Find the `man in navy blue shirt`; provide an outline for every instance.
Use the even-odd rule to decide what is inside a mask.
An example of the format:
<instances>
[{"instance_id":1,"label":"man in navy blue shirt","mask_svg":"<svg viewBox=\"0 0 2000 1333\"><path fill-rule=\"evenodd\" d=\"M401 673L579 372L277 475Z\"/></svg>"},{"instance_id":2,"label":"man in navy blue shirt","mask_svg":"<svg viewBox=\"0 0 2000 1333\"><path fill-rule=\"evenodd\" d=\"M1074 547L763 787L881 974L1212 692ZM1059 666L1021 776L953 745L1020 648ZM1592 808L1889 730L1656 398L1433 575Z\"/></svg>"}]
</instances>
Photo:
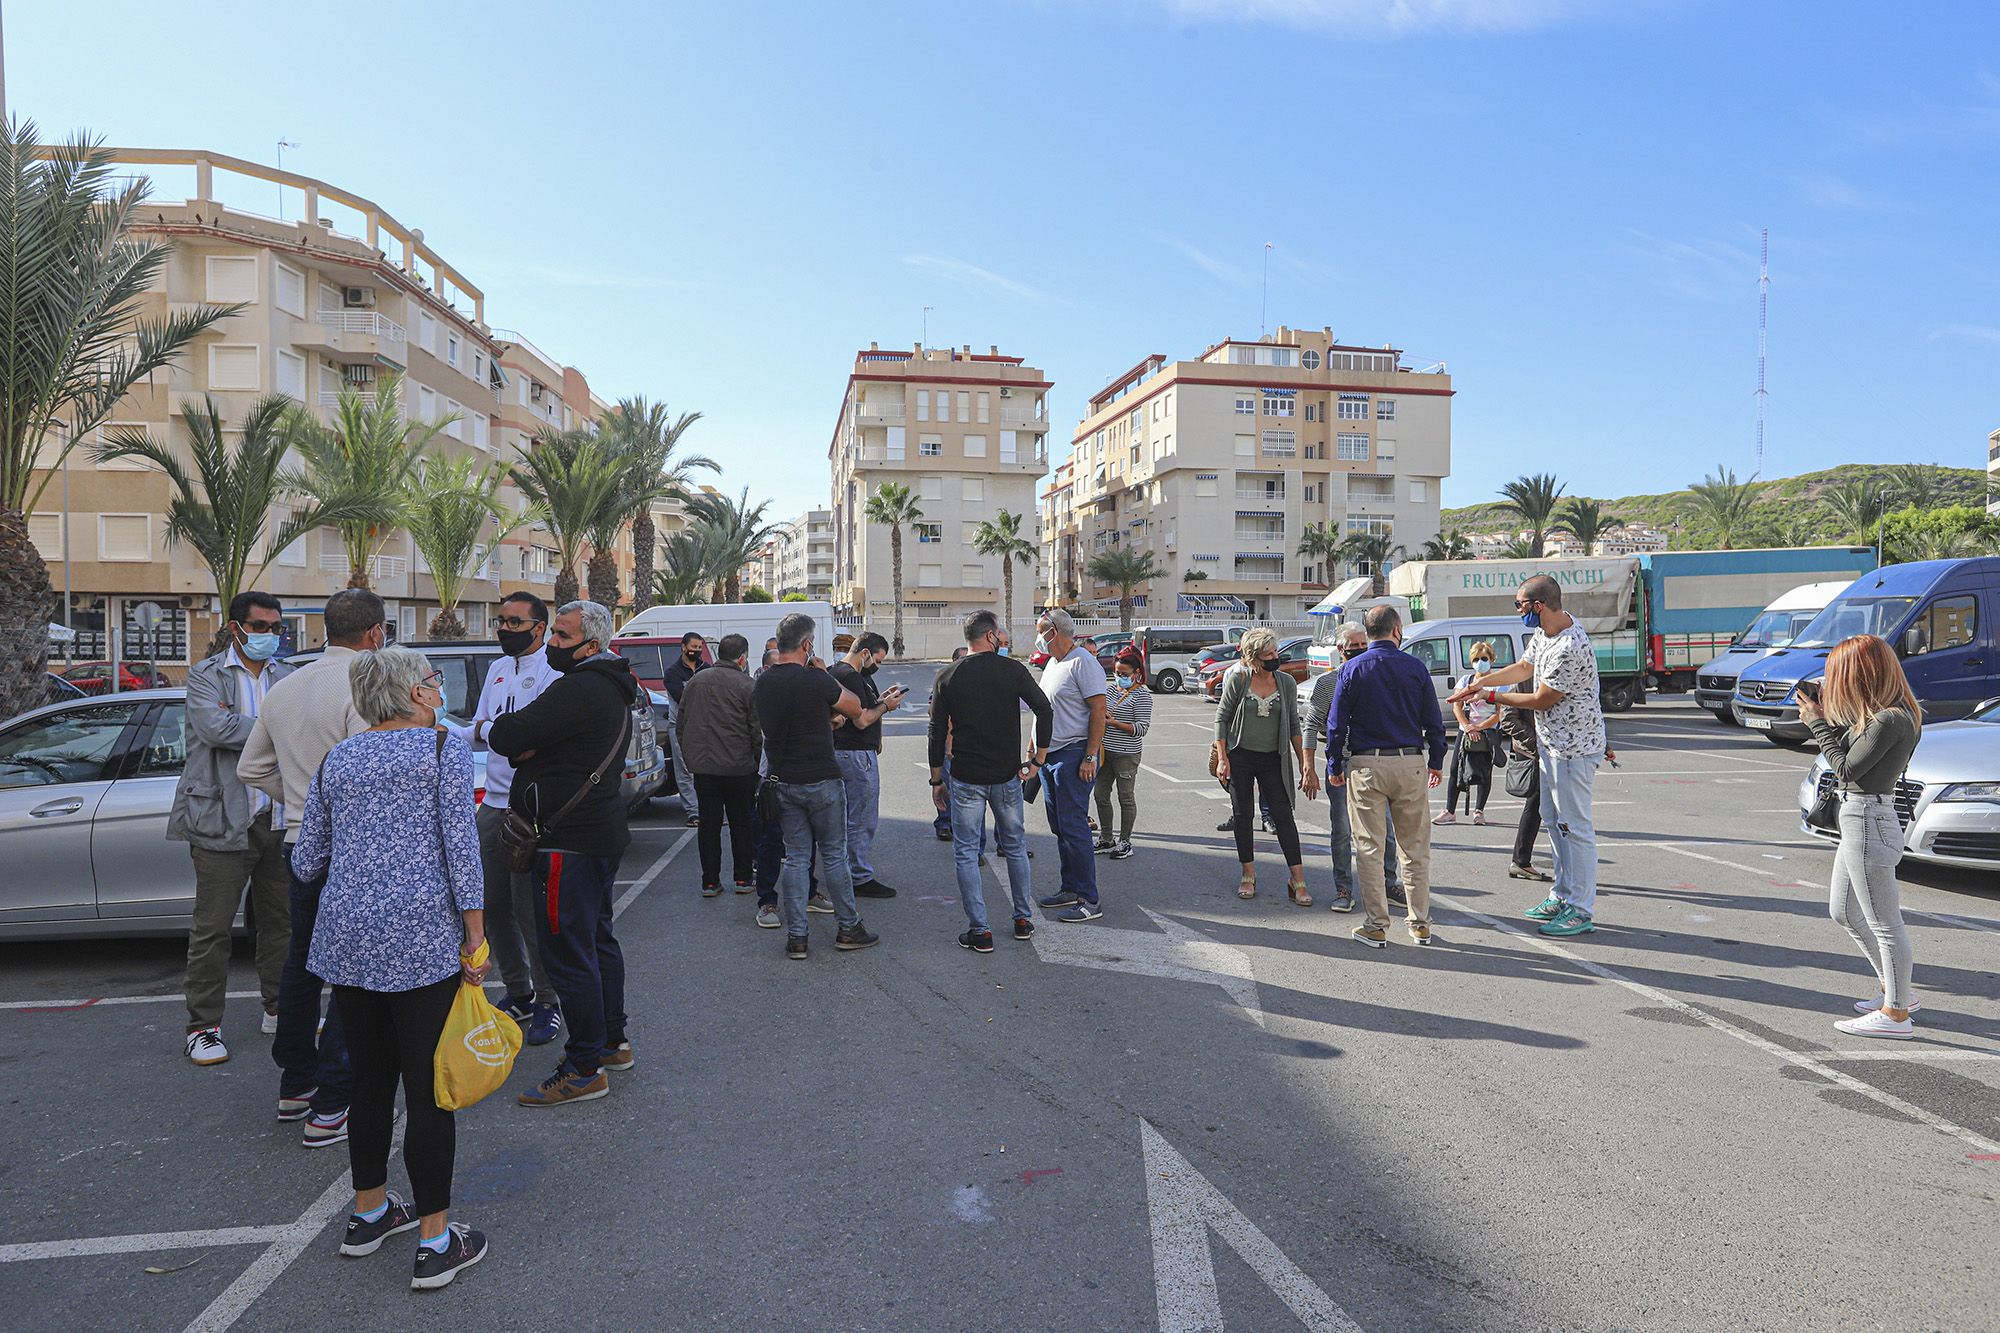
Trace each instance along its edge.
<instances>
[{"instance_id":1,"label":"man in navy blue shirt","mask_svg":"<svg viewBox=\"0 0 2000 1333\"><path fill-rule=\"evenodd\" d=\"M1430 944L1428 865L1431 835L1426 790L1440 785L1446 744L1441 711L1426 665L1402 650L1402 620L1393 606L1372 607L1363 618L1370 647L1342 667L1329 713L1326 734L1329 793L1346 786L1357 853L1356 869L1366 919L1351 932L1364 946L1384 948L1389 920L1385 888L1384 844L1387 830L1393 823L1407 903L1407 926L1414 944Z\"/></svg>"}]
</instances>

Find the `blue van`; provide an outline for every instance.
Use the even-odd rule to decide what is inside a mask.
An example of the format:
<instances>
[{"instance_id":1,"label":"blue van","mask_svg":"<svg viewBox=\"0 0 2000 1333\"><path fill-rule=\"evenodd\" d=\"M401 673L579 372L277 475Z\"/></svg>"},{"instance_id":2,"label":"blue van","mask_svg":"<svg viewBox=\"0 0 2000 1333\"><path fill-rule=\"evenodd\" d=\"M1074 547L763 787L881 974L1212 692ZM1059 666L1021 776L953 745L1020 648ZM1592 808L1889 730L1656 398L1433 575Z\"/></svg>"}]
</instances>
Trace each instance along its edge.
<instances>
[{"instance_id":1,"label":"blue van","mask_svg":"<svg viewBox=\"0 0 2000 1333\"><path fill-rule=\"evenodd\" d=\"M1746 728L1765 732L1778 744L1807 740L1809 732L1799 719L1795 690L1800 680L1820 680L1830 648L1856 634L1878 634L1895 648L1927 720L1949 720L1965 716L1982 700L2000 693L2000 556L1894 564L1858 578L1785 648L1743 669L1733 701Z\"/></svg>"}]
</instances>

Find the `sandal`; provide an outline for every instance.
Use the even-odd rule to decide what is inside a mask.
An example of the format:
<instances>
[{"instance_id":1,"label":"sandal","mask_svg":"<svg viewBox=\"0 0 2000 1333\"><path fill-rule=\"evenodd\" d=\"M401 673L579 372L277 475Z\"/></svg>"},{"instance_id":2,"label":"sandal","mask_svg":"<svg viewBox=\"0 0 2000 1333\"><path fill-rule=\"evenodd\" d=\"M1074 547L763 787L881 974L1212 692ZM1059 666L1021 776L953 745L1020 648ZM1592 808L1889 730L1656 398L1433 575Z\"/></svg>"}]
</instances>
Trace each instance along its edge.
<instances>
[{"instance_id":1,"label":"sandal","mask_svg":"<svg viewBox=\"0 0 2000 1333\"><path fill-rule=\"evenodd\" d=\"M1314 903L1305 883L1301 880L1287 883L1287 892L1290 902L1294 905L1302 907L1311 907Z\"/></svg>"},{"instance_id":2,"label":"sandal","mask_svg":"<svg viewBox=\"0 0 2000 1333\"><path fill-rule=\"evenodd\" d=\"M1255 897L1256 883L1254 873L1242 877L1237 891L1239 898L1247 900Z\"/></svg>"}]
</instances>

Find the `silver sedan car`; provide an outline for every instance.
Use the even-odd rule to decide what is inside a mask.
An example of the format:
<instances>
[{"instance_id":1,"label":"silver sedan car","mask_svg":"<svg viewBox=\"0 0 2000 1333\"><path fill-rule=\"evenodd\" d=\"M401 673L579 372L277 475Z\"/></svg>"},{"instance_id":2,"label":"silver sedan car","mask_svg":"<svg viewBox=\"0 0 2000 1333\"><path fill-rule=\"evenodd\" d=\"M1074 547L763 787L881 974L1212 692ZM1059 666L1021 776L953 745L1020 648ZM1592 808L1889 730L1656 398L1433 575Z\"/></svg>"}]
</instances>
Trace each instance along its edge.
<instances>
[{"instance_id":1,"label":"silver sedan car","mask_svg":"<svg viewBox=\"0 0 2000 1333\"><path fill-rule=\"evenodd\" d=\"M1905 856L1931 863L1992 871L2000 869L2000 698L1987 700L1962 720L1925 724L1906 774L1897 785L1893 801L1905 827ZM1823 758L1817 758L1798 789L1801 811L1809 809L1818 791L1835 781ZM1837 835L1805 826L1802 815L1801 829L1827 841L1837 841Z\"/></svg>"}]
</instances>

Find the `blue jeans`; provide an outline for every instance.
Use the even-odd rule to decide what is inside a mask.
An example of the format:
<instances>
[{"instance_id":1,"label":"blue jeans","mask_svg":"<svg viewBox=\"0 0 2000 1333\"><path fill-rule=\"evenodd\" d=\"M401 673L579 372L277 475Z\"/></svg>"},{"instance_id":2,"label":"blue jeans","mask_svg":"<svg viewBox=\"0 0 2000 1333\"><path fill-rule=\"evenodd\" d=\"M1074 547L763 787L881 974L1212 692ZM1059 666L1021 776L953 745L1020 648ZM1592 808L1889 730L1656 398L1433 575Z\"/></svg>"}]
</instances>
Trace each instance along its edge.
<instances>
[{"instance_id":1,"label":"blue jeans","mask_svg":"<svg viewBox=\"0 0 2000 1333\"><path fill-rule=\"evenodd\" d=\"M1354 848L1350 815L1345 788L1328 788L1327 792L1331 822L1330 850L1336 895L1355 896L1357 889ZM1401 892L1402 886L1395 835L1392 826L1387 828L1384 850L1386 887Z\"/></svg>"},{"instance_id":2,"label":"blue jeans","mask_svg":"<svg viewBox=\"0 0 2000 1333\"><path fill-rule=\"evenodd\" d=\"M861 921L853 893L846 843L845 788L839 778L804 784L775 783L783 830L784 856L778 887L781 910L787 934L796 938L808 935L807 901L811 862L816 852L827 873L826 885L839 926L848 927Z\"/></svg>"},{"instance_id":3,"label":"blue jeans","mask_svg":"<svg viewBox=\"0 0 2000 1333\"><path fill-rule=\"evenodd\" d=\"M614 884L620 858L550 850L541 855L536 873L538 920L543 958L559 1000L567 1032L564 1063L574 1072L594 1076L606 1050L626 1040L625 971L621 948L612 931Z\"/></svg>"},{"instance_id":4,"label":"blue jeans","mask_svg":"<svg viewBox=\"0 0 2000 1333\"><path fill-rule=\"evenodd\" d=\"M1061 891L1074 894L1089 904L1098 904L1099 898L1095 874L1095 855L1088 823L1094 783L1080 778L1079 769L1086 753L1084 742L1077 742L1050 753L1043 771L1044 801L1050 827L1058 841L1061 870Z\"/></svg>"},{"instance_id":5,"label":"blue jeans","mask_svg":"<svg viewBox=\"0 0 2000 1333\"><path fill-rule=\"evenodd\" d=\"M852 882L865 885L875 879L871 858L872 846L879 823L880 778L878 753L870 750L836 750L835 757L845 790L847 854Z\"/></svg>"},{"instance_id":6,"label":"blue jeans","mask_svg":"<svg viewBox=\"0 0 2000 1333\"><path fill-rule=\"evenodd\" d=\"M352 1077L338 1004L328 1006L323 1029L320 1025L323 981L306 967L324 879L308 883L291 874L289 887L291 934L280 982L276 1032L272 1047L273 1060L281 1068L280 1097L294 1098L314 1088L313 1112L329 1115L350 1106Z\"/></svg>"},{"instance_id":7,"label":"blue jeans","mask_svg":"<svg viewBox=\"0 0 2000 1333\"><path fill-rule=\"evenodd\" d=\"M1024 830L1025 807L1020 782L1014 779L987 785L948 781L948 809L953 835L953 853L958 890L971 927L981 932L989 929L979 862L984 846L986 810L992 810L997 847L1007 864L1013 918L1033 920L1031 870Z\"/></svg>"},{"instance_id":8,"label":"blue jeans","mask_svg":"<svg viewBox=\"0 0 2000 1333\"><path fill-rule=\"evenodd\" d=\"M1587 915L1593 914L1597 888L1597 852L1592 813L1592 787L1602 754L1565 758L1556 757L1545 744L1538 755L1541 788L1540 812L1552 844L1553 895Z\"/></svg>"}]
</instances>

